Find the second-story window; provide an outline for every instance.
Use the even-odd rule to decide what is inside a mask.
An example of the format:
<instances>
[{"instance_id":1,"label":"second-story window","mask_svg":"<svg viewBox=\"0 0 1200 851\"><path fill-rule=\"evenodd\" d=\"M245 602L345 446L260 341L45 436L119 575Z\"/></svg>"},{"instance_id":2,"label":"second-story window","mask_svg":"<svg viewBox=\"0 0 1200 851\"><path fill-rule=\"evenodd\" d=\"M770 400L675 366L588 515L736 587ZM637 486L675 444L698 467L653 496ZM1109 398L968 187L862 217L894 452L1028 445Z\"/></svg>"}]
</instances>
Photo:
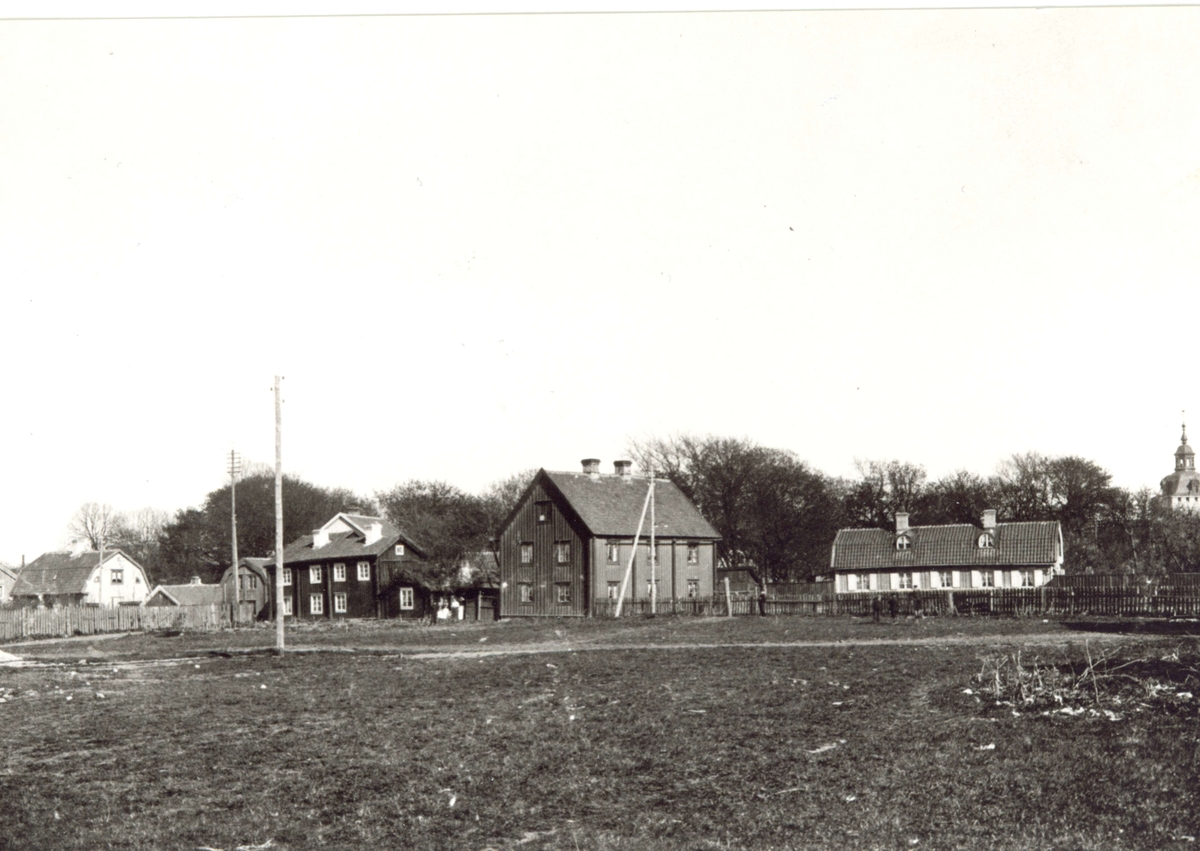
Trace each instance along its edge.
<instances>
[{"instance_id":1,"label":"second-story window","mask_svg":"<svg viewBox=\"0 0 1200 851\"><path fill-rule=\"evenodd\" d=\"M571 560L571 546L570 542L557 542L555 545L556 563L560 565L569 564Z\"/></svg>"},{"instance_id":2,"label":"second-story window","mask_svg":"<svg viewBox=\"0 0 1200 851\"><path fill-rule=\"evenodd\" d=\"M310 567L310 584L319 584L322 580L321 565L314 565Z\"/></svg>"},{"instance_id":3,"label":"second-story window","mask_svg":"<svg viewBox=\"0 0 1200 851\"><path fill-rule=\"evenodd\" d=\"M110 584L123 584L123 569L112 569L110 572Z\"/></svg>"},{"instance_id":4,"label":"second-story window","mask_svg":"<svg viewBox=\"0 0 1200 851\"><path fill-rule=\"evenodd\" d=\"M370 563L366 561L359 561L357 564L357 579L360 581L370 581Z\"/></svg>"},{"instance_id":5,"label":"second-story window","mask_svg":"<svg viewBox=\"0 0 1200 851\"><path fill-rule=\"evenodd\" d=\"M346 568L344 563L335 563L333 566L333 580L336 582L344 582L346 579Z\"/></svg>"},{"instance_id":6,"label":"second-story window","mask_svg":"<svg viewBox=\"0 0 1200 851\"><path fill-rule=\"evenodd\" d=\"M687 546L687 564L691 565L695 565L699 563L699 545L695 543L689 543Z\"/></svg>"},{"instance_id":7,"label":"second-story window","mask_svg":"<svg viewBox=\"0 0 1200 851\"><path fill-rule=\"evenodd\" d=\"M523 565L530 565L533 563L534 547L532 543L522 543L520 546L520 563Z\"/></svg>"},{"instance_id":8,"label":"second-story window","mask_svg":"<svg viewBox=\"0 0 1200 851\"><path fill-rule=\"evenodd\" d=\"M620 558L619 545L615 543L607 543L607 562L610 564L619 564Z\"/></svg>"},{"instance_id":9,"label":"second-story window","mask_svg":"<svg viewBox=\"0 0 1200 851\"><path fill-rule=\"evenodd\" d=\"M978 539L978 547L982 549L990 549L994 548L994 536L990 533L983 533Z\"/></svg>"},{"instance_id":10,"label":"second-story window","mask_svg":"<svg viewBox=\"0 0 1200 851\"><path fill-rule=\"evenodd\" d=\"M291 586L293 583L293 576L291 568L283 568L282 584L285 586Z\"/></svg>"},{"instance_id":11,"label":"second-story window","mask_svg":"<svg viewBox=\"0 0 1200 851\"><path fill-rule=\"evenodd\" d=\"M911 547L911 539L906 535L900 535L896 538L895 545L896 549L900 551L908 551Z\"/></svg>"}]
</instances>

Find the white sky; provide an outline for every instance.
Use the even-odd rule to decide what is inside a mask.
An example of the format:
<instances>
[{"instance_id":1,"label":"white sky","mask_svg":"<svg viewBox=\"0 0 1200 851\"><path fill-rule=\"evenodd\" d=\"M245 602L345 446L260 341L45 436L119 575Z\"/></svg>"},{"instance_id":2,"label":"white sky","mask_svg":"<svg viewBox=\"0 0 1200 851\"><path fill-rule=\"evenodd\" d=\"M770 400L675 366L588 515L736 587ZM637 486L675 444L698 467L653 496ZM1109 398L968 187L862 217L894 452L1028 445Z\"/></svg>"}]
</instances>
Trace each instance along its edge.
<instances>
[{"instance_id":1,"label":"white sky","mask_svg":"<svg viewBox=\"0 0 1200 851\"><path fill-rule=\"evenodd\" d=\"M575 468L580 457L621 458L628 437L688 432L742 436L794 451L828 474L852 476L854 458L898 458L924 464L933 478L962 467L985 475L1013 451L1080 454L1105 466L1123 486L1153 485L1170 470L1183 407L1200 427L1200 390L1192 379L1195 285L1200 275L1200 7L407 17L0 21L0 273L3 289L0 559L14 563L64 543L66 522L83 501L172 510L196 504L221 483L231 446L253 461L273 463L273 375L284 375L284 469L319 484L373 492L412 477L444 479L472 491L524 467Z\"/></svg>"}]
</instances>

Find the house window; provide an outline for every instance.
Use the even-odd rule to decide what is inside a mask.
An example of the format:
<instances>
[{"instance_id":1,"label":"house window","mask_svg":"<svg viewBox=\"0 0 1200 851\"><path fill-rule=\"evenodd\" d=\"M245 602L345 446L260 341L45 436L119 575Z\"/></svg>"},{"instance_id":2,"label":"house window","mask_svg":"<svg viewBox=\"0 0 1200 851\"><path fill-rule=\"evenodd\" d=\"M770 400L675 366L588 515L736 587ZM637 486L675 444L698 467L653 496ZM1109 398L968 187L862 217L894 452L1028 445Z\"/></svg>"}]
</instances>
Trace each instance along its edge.
<instances>
[{"instance_id":1,"label":"house window","mask_svg":"<svg viewBox=\"0 0 1200 851\"><path fill-rule=\"evenodd\" d=\"M571 560L571 546L570 542L557 542L555 545L556 563L560 565L569 564Z\"/></svg>"},{"instance_id":2,"label":"house window","mask_svg":"<svg viewBox=\"0 0 1200 851\"><path fill-rule=\"evenodd\" d=\"M1034 571L1030 569L1022 569L1020 571L1021 587L1034 587L1035 581Z\"/></svg>"},{"instance_id":3,"label":"house window","mask_svg":"<svg viewBox=\"0 0 1200 851\"><path fill-rule=\"evenodd\" d=\"M397 556L404 556L405 544L396 544L394 547L394 554Z\"/></svg>"},{"instance_id":4,"label":"house window","mask_svg":"<svg viewBox=\"0 0 1200 851\"><path fill-rule=\"evenodd\" d=\"M657 597L659 580L657 578L652 580L647 578L647 595L654 593Z\"/></svg>"},{"instance_id":5,"label":"house window","mask_svg":"<svg viewBox=\"0 0 1200 851\"><path fill-rule=\"evenodd\" d=\"M359 561L357 564L357 577L358 581L369 581L371 577L370 568L370 563L367 561Z\"/></svg>"},{"instance_id":6,"label":"house window","mask_svg":"<svg viewBox=\"0 0 1200 851\"><path fill-rule=\"evenodd\" d=\"M532 585L528 583L518 583L518 598L520 603L525 604L529 604L533 603L533 598Z\"/></svg>"},{"instance_id":7,"label":"house window","mask_svg":"<svg viewBox=\"0 0 1200 851\"><path fill-rule=\"evenodd\" d=\"M995 584L995 575L993 570L985 570L980 572L980 587L987 588L992 588Z\"/></svg>"},{"instance_id":8,"label":"house window","mask_svg":"<svg viewBox=\"0 0 1200 851\"><path fill-rule=\"evenodd\" d=\"M857 580L856 589L861 591L870 590L869 579L869 574L864 574L857 576Z\"/></svg>"},{"instance_id":9,"label":"house window","mask_svg":"<svg viewBox=\"0 0 1200 851\"><path fill-rule=\"evenodd\" d=\"M321 565L314 565L309 568L310 576L310 584L320 584L322 580Z\"/></svg>"},{"instance_id":10,"label":"house window","mask_svg":"<svg viewBox=\"0 0 1200 851\"><path fill-rule=\"evenodd\" d=\"M399 606L401 610L414 610L414 589L411 587L403 587L399 589Z\"/></svg>"},{"instance_id":11,"label":"house window","mask_svg":"<svg viewBox=\"0 0 1200 851\"><path fill-rule=\"evenodd\" d=\"M953 572L949 570L942 570L938 572L940 586L943 587L948 588L953 586Z\"/></svg>"},{"instance_id":12,"label":"house window","mask_svg":"<svg viewBox=\"0 0 1200 851\"><path fill-rule=\"evenodd\" d=\"M686 563L690 565L697 565L699 562L699 545L695 543L689 543L687 546L687 558Z\"/></svg>"},{"instance_id":13,"label":"house window","mask_svg":"<svg viewBox=\"0 0 1200 851\"><path fill-rule=\"evenodd\" d=\"M551 522L552 517L551 508L551 503L547 501L535 503L535 510L537 523L542 524Z\"/></svg>"},{"instance_id":14,"label":"house window","mask_svg":"<svg viewBox=\"0 0 1200 851\"><path fill-rule=\"evenodd\" d=\"M697 598L699 595L699 579L687 579L687 598Z\"/></svg>"},{"instance_id":15,"label":"house window","mask_svg":"<svg viewBox=\"0 0 1200 851\"><path fill-rule=\"evenodd\" d=\"M293 600L289 597L283 600L283 608L285 616L293 616Z\"/></svg>"},{"instance_id":16,"label":"house window","mask_svg":"<svg viewBox=\"0 0 1200 851\"><path fill-rule=\"evenodd\" d=\"M335 563L333 566L333 580L336 582L344 582L346 579L346 571L345 564L341 563Z\"/></svg>"},{"instance_id":17,"label":"house window","mask_svg":"<svg viewBox=\"0 0 1200 851\"><path fill-rule=\"evenodd\" d=\"M903 590L910 590L914 587L913 574L909 572L897 574L897 588Z\"/></svg>"},{"instance_id":18,"label":"house window","mask_svg":"<svg viewBox=\"0 0 1200 851\"><path fill-rule=\"evenodd\" d=\"M571 602L570 589L569 583L559 583L556 585L557 597L557 602L560 604L568 604Z\"/></svg>"},{"instance_id":19,"label":"house window","mask_svg":"<svg viewBox=\"0 0 1200 851\"><path fill-rule=\"evenodd\" d=\"M994 548L994 536L990 533L983 533L978 539L978 547L982 549L990 549Z\"/></svg>"},{"instance_id":20,"label":"house window","mask_svg":"<svg viewBox=\"0 0 1200 851\"><path fill-rule=\"evenodd\" d=\"M610 564L619 564L620 560L619 545L615 543L607 543L607 562Z\"/></svg>"},{"instance_id":21,"label":"house window","mask_svg":"<svg viewBox=\"0 0 1200 851\"><path fill-rule=\"evenodd\" d=\"M895 544L895 548L900 551L905 551L910 549L911 545L911 539L906 535L901 535L896 538Z\"/></svg>"},{"instance_id":22,"label":"house window","mask_svg":"<svg viewBox=\"0 0 1200 851\"><path fill-rule=\"evenodd\" d=\"M323 594L310 594L310 614L323 614Z\"/></svg>"},{"instance_id":23,"label":"house window","mask_svg":"<svg viewBox=\"0 0 1200 851\"><path fill-rule=\"evenodd\" d=\"M256 575L250 575L249 580L250 588L253 590L258 588L258 579Z\"/></svg>"},{"instance_id":24,"label":"house window","mask_svg":"<svg viewBox=\"0 0 1200 851\"><path fill-rule=\"evenodd\" d=\"M334 594L334 613L345 613L347 610L347 594L344 592L339 592Z\"/></svg>"},{"instance_id":25,"label":"house window","mask_svg":"<svg viewBox=\"0 0 1200 851\"><path fill-rule=\"evenodd\" d=\"M112 569L110 572L110 584L123 584L123 569Z\"/></svg>"},{"instance_id":26,"label":"house window","mask_svg":"<svg viewBox=\"0 0 1200 851\"><path fill-rule=\"evenodd\" d=\"M520 546L520 563L524 565L533 564L534 547L532 543L522 543Z\"/></svg>"},{"instance_id":27,"label":"house window","mask_svg":"<svg viewBox=\"0 0 1200 851\"><path fill-rule=\"evenodd\" d=\"M608 582L607 585L608 600L615 600L619 598L620 592L620 582Z\"/></svg>"},{"instance_id":28,"label":"house window","mask_svg":"<svg viewBox=\"0 0 1200 851\"><path fill-rule=\"evenodd\" d=\"M285 586L291 586L293 583L293 576L291 568L283 568L282 583Z\"/></svg>"}]
</instances>

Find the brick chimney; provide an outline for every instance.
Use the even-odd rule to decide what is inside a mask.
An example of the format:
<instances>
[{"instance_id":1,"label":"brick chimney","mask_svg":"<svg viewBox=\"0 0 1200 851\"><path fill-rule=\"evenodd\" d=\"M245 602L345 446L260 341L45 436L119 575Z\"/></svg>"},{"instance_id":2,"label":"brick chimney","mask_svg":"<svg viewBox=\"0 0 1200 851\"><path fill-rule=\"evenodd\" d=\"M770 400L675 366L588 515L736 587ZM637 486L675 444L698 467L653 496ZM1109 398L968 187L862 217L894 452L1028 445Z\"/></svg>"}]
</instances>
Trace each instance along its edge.
<instances>
[{"instance_id":1,"label":"brick chimney","mask_svg":"<svg viewBox=\"0 0 1200 851\"><path fill-rule=\"evenodd\" d=\"M366 525L365 532L364 545L369 546L379 541L382 537L382 524L377 520L373 520Z\"/></svg>"},{"instance_id":2,"label":"brick chimney","mask_svg":"<svg viewBox=\"0 0 1200 851\"><path fill-rule=\"evenodd\" d=\"M590 458L586 458L581 461L583 473L588 475L591 479L596 480L600 478L600 459Z\"/></svg>"},{"instance_id":3,"label":"brick chimney","mask_svg":"<svg viewBox=\"0 0 1200 851\"><path fill-rule=\"evenodd\" d=\"M982 526L984 530L994 530L996 527L996 509L987 509L983 511L982 520Z\"/></svg>"},{"instance_id":4,"label":"brick chimney","mask_svg":"<svg viewBox=\"0 0 1200 851\"><path fill-rule=\"evenodd\" d=\"M909 515L907 512L896 512L895 516L896 532L899 533L906 531L909 527L908 521Z\"/></svg>"},{"instance_id":5,"label":"brick chimney","mask_svg":"<svg viewBox=\"0 0 1200 851\"><path fill-rule=\"evenodd\" d=\"M329 544L329 536L327 531L323 529L315 529L312 533L313 542L312 543L313 549L318 549Z\"/></svg>"},{"instance_id":6,"label":"brick chimney","mask_svg":"<svg viewBox=\"0 0 1200 851\"><path fill-rule=\"evenodd\" d=\"M614 462L614 472L623 478L629 479L632 475L632 461L626 460L618 460Z\"/></svg>"},{"instance_id":7,"label":"brick chimney","mask_svg":"<svg viewBox=\"0 0 1200 851\"><path fill-rule=\"evenodd\" d=\"M198 585L202 584L201 577L197 576L192 576L189 583L191 585Z\"/></svg>"}]
</instances>

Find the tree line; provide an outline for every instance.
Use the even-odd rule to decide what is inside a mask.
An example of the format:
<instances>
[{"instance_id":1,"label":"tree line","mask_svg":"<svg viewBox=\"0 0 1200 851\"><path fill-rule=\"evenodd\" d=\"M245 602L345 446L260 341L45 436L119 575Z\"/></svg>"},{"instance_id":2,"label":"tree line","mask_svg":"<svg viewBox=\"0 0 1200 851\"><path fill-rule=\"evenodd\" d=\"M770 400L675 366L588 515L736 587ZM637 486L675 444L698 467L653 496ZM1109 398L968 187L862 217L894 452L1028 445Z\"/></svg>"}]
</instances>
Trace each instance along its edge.
<instances>
[{"instance_id":1,"label":"tree line","mask_svg":"<svg viewBox=\"0 0 1200 851\"><path fill-rule=\"evenodd\" d=\"M1112 485L1110 474L1096 462L1074 456L1048 456L1033 452L1011 455L986 477L962 469L932 481L922 465L896 460L857 459L854 478L827 476L788 450L764 447L746 438L685 435L629 441L628 452L640 469L672 480L695 504L722 537L718 553L724 565L748 570L758 581L804 581L827 571L836 530L849 527L894 528L896 513L908 512L911 525L979 524L984 509L996 509L999 521L1058 520L1063 528L1067 572L1159 574L1200 570L1200 516L1174 511L1149 488L1133 492ZM480 556L492 552L502 523L536 473L525 469L496 482L475 495L443 480L410 480L368 496L343 488L322 487L288 475L283 480L284 538L287 543L319 527L341 510L386 517L428 553L420 578L436 583L447 580L469 559L476 565L475 581L495 581L495 560ZM177 583L198 575L205 582L216 582L232 557L230 484L207 493L202 505L169 513L150 509L125 514L98 503L86 503L71 521L70 532L98 546L120 547L146 567L154 582ZM238 553L242 556L271 556L275 550L274 476L268 467L251 468L237 484Z\"/></svg>"}]
</instances>

